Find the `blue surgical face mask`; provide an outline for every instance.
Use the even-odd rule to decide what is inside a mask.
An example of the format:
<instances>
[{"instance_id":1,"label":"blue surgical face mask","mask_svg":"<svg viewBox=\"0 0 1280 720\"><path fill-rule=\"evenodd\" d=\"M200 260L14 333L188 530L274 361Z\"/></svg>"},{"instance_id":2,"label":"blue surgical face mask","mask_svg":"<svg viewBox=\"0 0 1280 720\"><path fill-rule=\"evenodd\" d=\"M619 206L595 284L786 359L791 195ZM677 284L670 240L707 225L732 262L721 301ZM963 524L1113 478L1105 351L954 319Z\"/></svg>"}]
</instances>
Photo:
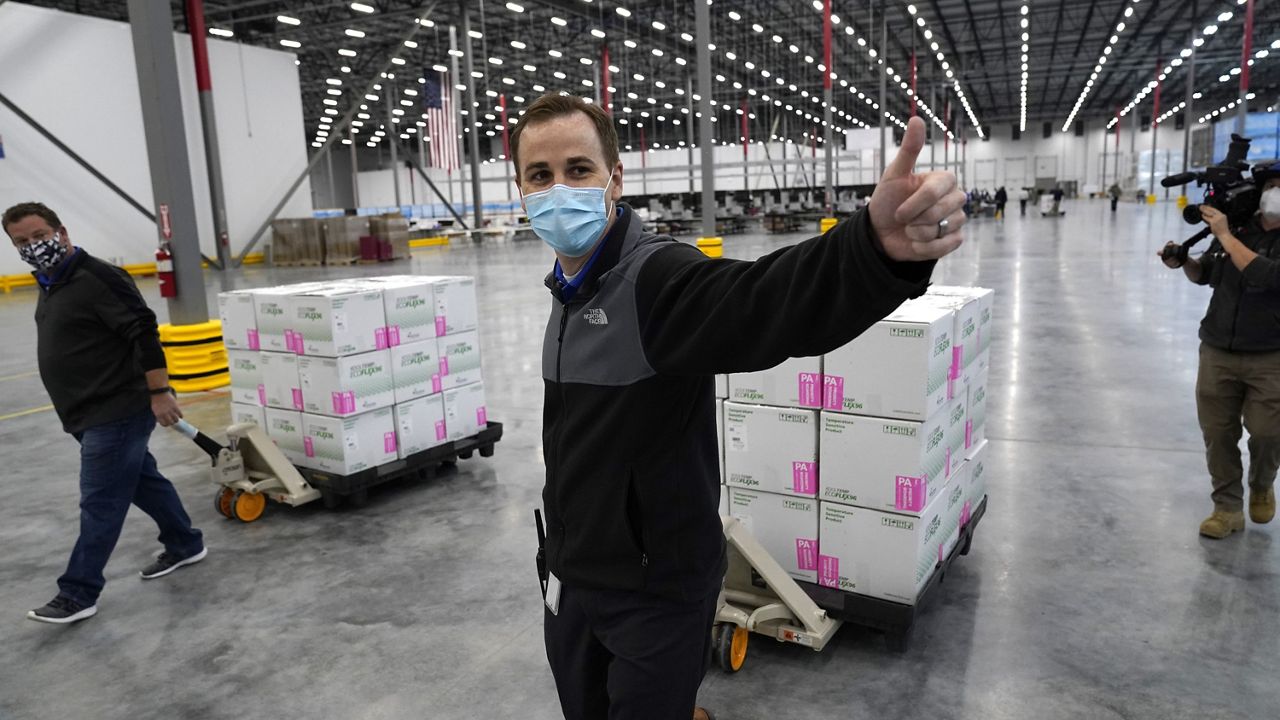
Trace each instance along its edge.
<instances>
[{"instance_id":1,"label":"blue surgical face mask","mask_svg":"<svg viewBox=\"0 0 1280 720\"><path fill-rule=\"evenodd\" d=\"M546 190L523 195L527 215L534 232L555 251L564 257L577 258L588 254L601 236L609 221L609 210L606 196L612 181L612 176L604 188L588 187L574 187L558 184Z\"/></svg>"}]
</instances>

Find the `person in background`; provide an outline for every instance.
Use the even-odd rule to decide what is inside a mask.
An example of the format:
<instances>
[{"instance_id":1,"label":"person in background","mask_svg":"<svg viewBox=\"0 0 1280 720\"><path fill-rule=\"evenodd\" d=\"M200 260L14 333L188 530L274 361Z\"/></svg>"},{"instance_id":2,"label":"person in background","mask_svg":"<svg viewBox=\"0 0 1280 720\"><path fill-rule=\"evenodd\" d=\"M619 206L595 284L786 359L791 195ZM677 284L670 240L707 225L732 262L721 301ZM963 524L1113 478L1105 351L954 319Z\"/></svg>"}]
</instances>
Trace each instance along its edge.
<instances>
[{"instance_id":1,"label":"person in background","mask_svg":"<svg viewBox=\"0 0 1280 720\"><path fill-rule=\"evenodd\" d=\"M1280 318L1275 309L1280 306L1280 160L1254 165L1254 182L1262 191L1259 213L1239 227L1234 227L1223 213L1208 205L1200 205L1201 216L1217 238L1199 259L1164 259L1168 268L1181 268L1189 281L1214 288L1209 305L1200 328L1199 372L1196 384L1197 413L1204 440L1208 470L1212 481L1213 513L1200 524L1200 535L1218 540L1245 528L1243 470L1239 442L1244 429L1249 433L1248 503L1250 520L1258 524L1270 523L1275 513L1274 481L1280 464Z\"/></svg>"},{"instance_id":2,"label":"person in background","mask_svg":"<svg viewBox=\"0 0 1280 720\"><path fill-rule=\"evenodd\" d=\"M1113 183L1108 190L1110 201L1111 212L1116 213L1118 202L1122 194L1121 188L1118 183Z\"/></svg>"},{"instance_id":3,"label":"person in background","mask_svg":"<svg viewBox=\"0 0 1280 720\"><path fill-rule=\"evenodd\" d=\"M1060 184L1054 187L1052 191L1053 203L1051 213L1052 215L1057 216L1061 214L1061 202L1064 196L1064 192Z\"/></svg>"},{"instance_id":4,"label":"person in background","mask_svg":"<svg viewBox=\"0 0 1280 720\"><path fill-rule=\"evenodd\" d=\"M914 173L926 130L921 119L912 117L897 155L878 183L867 207L818 237L775 251L754 262L708 258L692 245L644 232L632 209L622 202L623 172L613 120L597 105L572 96L545 95L528 106L510 137L517 186L533 231L554 250L556 259L545 281L552 297L542 354L546 537L541 549L546 653L567 720L684 720L711 717L694 703L709 657L712 624L727 562L719 505L719 471L713 374L768 369L793 356L815 356L844 345L908 299L924 294L936 260L960 246L964 199L951 172Z\"/></svg>"},{"instance_id":5,"label":"person in background","mask_svg":"<svg viewBox=\"0 0 1280 720\"><path fill-rule=\"evenodd\" d=\"M1008 194L1005 188L1002 186L996 190L995 201L996 208L995 213L995 217L1002 219L1004 218L1005 208L1008 201Z\"/></svg>"},{"instance_id":6,"label":"person in background","mask_svg":"<svg viewBox=\"0 0 1280 720\"><path fill-rule=\"evenodd\" d=\"M1023 187L1018 189L1018 198L1020 205L1020 212L1021 216L1025 217L1028 202L1030 198L1030 194L1027 188Z\"/></svg>"},{"instance_id":7,"label":"person in background","mask_svg":"<svg viewBox=\"0 0 1280 720\"><path fill-rule=\"evenodd\" d=\"M80 444L80 532L65 573L58 580L59 593L49 603L26 614L30 620L64 625L93 617L105 582L103 571L119 537L131 503L155 520L164 551L140 573L143 579L156 579L207 557L201 532L193 526L172 483L161 474L147 446L154 425L171 426L183 416L169 382L154 313L148 308L128 274L73 245L68 232L56 213L41 203L22 203L6 210L0 221L21 258L33 267L39 290L35 311L38 370L63 427Z\"/></svg>"}]
</instances>

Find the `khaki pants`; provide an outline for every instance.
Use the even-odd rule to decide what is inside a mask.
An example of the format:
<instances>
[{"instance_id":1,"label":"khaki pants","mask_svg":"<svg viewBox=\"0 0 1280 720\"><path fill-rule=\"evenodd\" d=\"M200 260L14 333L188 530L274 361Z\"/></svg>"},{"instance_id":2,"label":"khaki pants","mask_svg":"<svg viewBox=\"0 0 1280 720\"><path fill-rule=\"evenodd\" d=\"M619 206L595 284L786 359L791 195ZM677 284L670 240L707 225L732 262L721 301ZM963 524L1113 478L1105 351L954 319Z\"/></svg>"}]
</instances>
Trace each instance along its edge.
<instances>
[{"instance_id":1,"label":"khaki pants","mask_svg":"<svg viewBox=\"0 0 1280 720\"><path fill-rule=\"evenodd\" d=\"M1250 458L1248 481L1251 492L1265 490L1273 485L1280 462L1280 352L1252 353L1227 352L1201 343L1196 393L1198 417L1205 443L1208 469L1212 480L1212 498L1217 511L1241 512L1244 504L1242 459L1238 444L1244 427L1249 433L1248 447Z\"/></svg>"}]
</instances>

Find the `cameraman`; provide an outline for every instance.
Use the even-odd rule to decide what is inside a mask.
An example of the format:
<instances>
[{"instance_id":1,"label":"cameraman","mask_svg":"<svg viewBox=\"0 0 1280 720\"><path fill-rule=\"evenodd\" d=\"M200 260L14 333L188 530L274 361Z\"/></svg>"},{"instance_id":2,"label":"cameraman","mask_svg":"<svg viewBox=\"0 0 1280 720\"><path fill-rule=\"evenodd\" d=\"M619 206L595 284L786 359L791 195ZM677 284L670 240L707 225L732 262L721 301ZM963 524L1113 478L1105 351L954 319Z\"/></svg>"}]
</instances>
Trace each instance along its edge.
<instances>
[{"instance_id":1,"label":"cameraman","mask_svg":"<svg viewBox=\"0 0 1280 720\"><path fill-rule=\"evenodd\" d=\"M1244 528L1241 454L1238 445L1243 425L1249 432L1249 508L1251 521L1260 524L1269 523L1275 515L1274 481L1280 462L1280 160L1254 166L1254 181L1261 189L1260 211L1240 227L1233 229L1224 213L1208 205L1200 205L1202 218L1217 239L1199 259L1166 257L1165 264L1171 268L1181 267L1189 281L1214 287L1212 297L1200 331L1200 362L1196 390L1198 417L1205 442L1208 469L1212 479L1214 511L1200 526L1200 535L1218 540Z\"/></svg>"}]
</instances>

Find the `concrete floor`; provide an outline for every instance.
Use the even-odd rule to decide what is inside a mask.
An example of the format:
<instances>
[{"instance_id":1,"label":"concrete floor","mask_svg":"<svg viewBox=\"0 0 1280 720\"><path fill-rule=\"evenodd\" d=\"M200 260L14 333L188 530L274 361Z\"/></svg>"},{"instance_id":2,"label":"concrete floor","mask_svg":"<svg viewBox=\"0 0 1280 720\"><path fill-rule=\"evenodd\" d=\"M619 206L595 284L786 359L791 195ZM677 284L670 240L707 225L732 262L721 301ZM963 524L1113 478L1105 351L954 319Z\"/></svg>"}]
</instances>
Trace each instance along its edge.
<instances>
[{"instance_id":1,"label":"concrete floor","mask_svg":"<svg viewBox=\"0 0 1280 720\"><path fill-rule=\"evenodd\" d=\"M1255 528L1221 543L1198 539L1195 527L1211 507L1193 401L1198 327L1209 293L1159 265L1153 254L1164 241L1191 234L1170 203L1154 209L1125 204L1112 216L1103 201L1073 201L1066 217L974 221L963 250L939 266L935 281L997 288L992 370L990 508L968 557L958 562L903 655L890 654L879 636L847 626L823 654L756 638L741 674L709 673L700 700L726 718L1274 718L1280 705L1275 669L1280 666L1280 547L1271 528ZM412 261L378 268L248 270L233 280L240 286L379 272L464 273L479 277L490 416L507 424L496 458L461 462L456 473L423 485L386 488L363 511L276 508L248 527L216 516L201 453L171 431L157 430L151 449L180 490L212 551L207 562L162 580L142 583L135 574L157 548L149 519L134 511L113 557L98 617L68 629L25 621L24 612L52 598L77 527L76 447L49 411L16 414L48 403L34 370L31 291L0 297L0 459L8 469L0 495L0 718L559 718L543 652L531 520L541 482L539 347L549 302L541 281L551 256L539 244L526 242L416 252ZM208 429L228 423L225 395L211 393L185 398L187 417ZM799 238L751 235L726 238L726 255L750 258ZM147 299L160 308L154 281L142 280Z\"/></svg>"}]
</instances>

